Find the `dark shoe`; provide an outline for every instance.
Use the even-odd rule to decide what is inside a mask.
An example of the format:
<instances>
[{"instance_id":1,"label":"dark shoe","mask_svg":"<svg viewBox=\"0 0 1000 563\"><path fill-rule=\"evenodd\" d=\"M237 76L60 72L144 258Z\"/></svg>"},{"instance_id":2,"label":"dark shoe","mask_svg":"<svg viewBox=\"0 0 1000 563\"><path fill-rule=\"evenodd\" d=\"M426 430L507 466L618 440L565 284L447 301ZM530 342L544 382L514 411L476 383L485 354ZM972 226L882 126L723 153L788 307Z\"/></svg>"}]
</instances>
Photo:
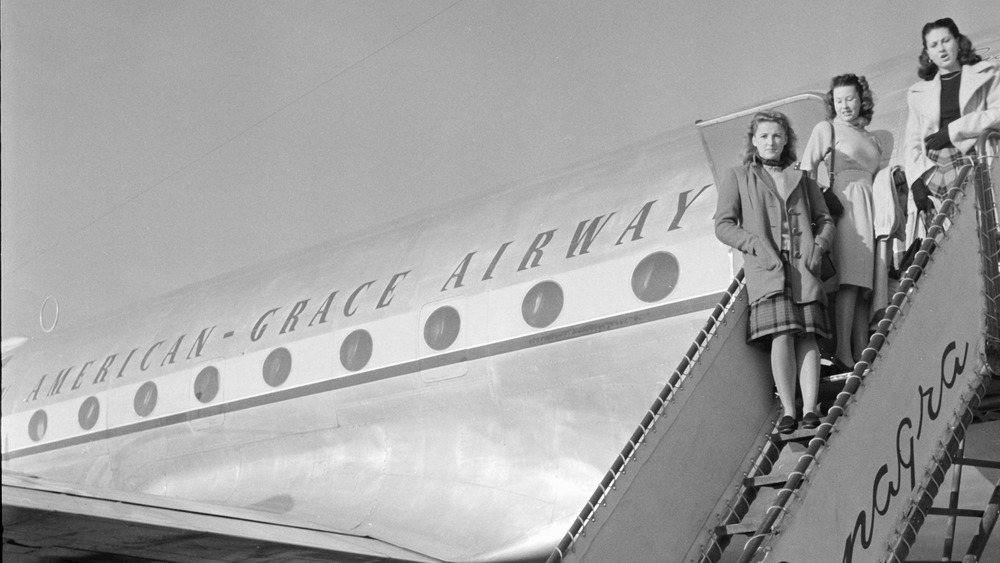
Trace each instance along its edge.
<instances>
[{"instance_id":1,"label":"dark shoe","mask_svg":"<svg viewBox=\"0 0 1000 563\"><path fill-rule=\"evenodd\" d=\"M809 412L804 415L801 422L801 428L806 429L813 429L817 428L820 424L820 420L819 416L812 412Z\"/></svg>"},{"instance_id":2,"label":"dark shoe","mask_svg":"<svg viewBox=\"0 0 1000 563\"><path fill-rule=\"evenodd\" d=\"M797 424L793 416L786 415L781 418L778 423L776 427L777 431L781 434L789 434L794 432L797 428Z\"/></svg>"}]
</instances>

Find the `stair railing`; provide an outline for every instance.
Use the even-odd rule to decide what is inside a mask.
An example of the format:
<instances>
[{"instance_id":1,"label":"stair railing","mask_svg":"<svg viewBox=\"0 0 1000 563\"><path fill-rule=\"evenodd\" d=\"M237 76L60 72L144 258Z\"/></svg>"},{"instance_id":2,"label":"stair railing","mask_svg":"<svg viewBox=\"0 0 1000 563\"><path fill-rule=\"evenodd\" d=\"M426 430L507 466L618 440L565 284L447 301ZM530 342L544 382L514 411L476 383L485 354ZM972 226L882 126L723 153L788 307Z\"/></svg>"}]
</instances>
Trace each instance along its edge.
<instances>
[{"instance_id":1,"label":"stair railing","mask_svg":"<svg viewBox=\"0 0 1000 563\"><path fill-rule=\"evenodd\" d=\"M655 400L647 410L642 420L605 475L601 482L554 551L548 558L547 563L558 563L568 553L577 539L585 534L588 523L593 521L594 515L601 505L606 505L605 499L615 487L617 481L626 471L628 464L633 460L638 447L644 443L647 435L655 430L654 425L663 414L666 406L682 388L693 367L705 350L737 297L745 290L744 274L742 268L736 275L702 328Z\"/></svg>"}]
</instances>

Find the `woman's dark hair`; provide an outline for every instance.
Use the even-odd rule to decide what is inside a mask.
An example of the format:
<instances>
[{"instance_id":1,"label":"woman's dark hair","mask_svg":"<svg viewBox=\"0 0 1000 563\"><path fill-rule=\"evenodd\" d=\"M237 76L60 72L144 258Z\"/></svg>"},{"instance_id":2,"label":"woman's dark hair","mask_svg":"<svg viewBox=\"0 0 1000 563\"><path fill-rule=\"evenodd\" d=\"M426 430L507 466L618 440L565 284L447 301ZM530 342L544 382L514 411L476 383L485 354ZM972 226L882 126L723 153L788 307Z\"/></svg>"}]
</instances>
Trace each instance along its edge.
<instances>
[{"instance_id":1,"label":"woman's dark hair","mask_svg":"<svg viewBox=\"0 0 1000 563\"><path fill-rule=\"evenodd\" d=\"M751 120L745 140L742 158L742 164L748 164L759 160L756 147L753 143L753 138L760 123L767 122L777 123L784 129L787 139L779 160L781 167L786 167L796 162L797 158L795 151L795 146L797 138L787 116L777 111L760 111L755 114Z\"/></svg>"},{"instance_id":2,"label":"woman's dark hair","mask_svg":"<svg viewBox=\"0 0 1000 563\"><path fill-rule=\"evenodd\" d=\"M958 62L962 65L971 65L979 62L983 59L973 48L971 40L960 32L957 26L951 18L942 18L924 25L921 34L923 48L920 53L919 60L918 76L925 80L931 80L938 73L938 66L931 61L926 49L926 36L931 30L943 28L947 29L958 43Z\"/></svg>"},{"instance_id":3,"label":"woman's dark hair","mask_svg":"<svg viewBox=\"0 0 1000 563\"><path fill-rule=\"evenodd\" d=\"M861 102L860 110L858 119L864 125L868 125L872 119L874 106L873 95L864 76L858 76L850 73L837 76L832 78L829 89L825 96L828 119L833 119L836 115L833 98L833 92L836 87L850 86L854 87Z\"/></svg>"}]
</instances>

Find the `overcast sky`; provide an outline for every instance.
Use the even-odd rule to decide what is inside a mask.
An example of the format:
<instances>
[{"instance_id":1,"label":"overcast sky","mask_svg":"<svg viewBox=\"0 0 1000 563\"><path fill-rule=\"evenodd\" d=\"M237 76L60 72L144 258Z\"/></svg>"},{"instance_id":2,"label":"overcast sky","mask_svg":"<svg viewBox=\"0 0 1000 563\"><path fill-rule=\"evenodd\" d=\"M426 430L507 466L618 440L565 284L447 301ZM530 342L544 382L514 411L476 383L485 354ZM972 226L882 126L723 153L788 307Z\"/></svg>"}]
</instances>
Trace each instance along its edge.
<instances>
[{"instance_id":1,"label":"overcast sky","mask_svg":"<svg viewBox=\"0 0 1000 563\"><path fill-rule=\"evenodd\" d=\"M102 1L1 0L0 11L2 90L2 336L39 336L39 310L48 295L59 301L59 330L97 314L345 234L374 229L401 216L474 195L557 168L802 87L821 87L832 76L902 54L919 55L919 30L924 22L950 15L972 39L1000 23L996 0L965 2L679 2L407 0L403 1Z\"/></svg>"}]
</instances>

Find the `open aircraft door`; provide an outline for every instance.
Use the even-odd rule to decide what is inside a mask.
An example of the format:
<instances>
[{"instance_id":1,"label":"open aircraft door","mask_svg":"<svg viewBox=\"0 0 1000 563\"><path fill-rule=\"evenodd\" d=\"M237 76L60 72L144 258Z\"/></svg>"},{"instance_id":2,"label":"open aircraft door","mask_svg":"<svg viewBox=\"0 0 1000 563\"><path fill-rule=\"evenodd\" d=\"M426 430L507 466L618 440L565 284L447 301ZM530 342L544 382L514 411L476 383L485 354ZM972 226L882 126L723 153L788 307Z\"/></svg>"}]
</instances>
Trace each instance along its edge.
<instances>
[{"instance_id":1,"label":"open aircraft door","mask_svg":"<svg viewBox=\"0 0 1000 563\"><path fill-rule=\"evenodd\" d=\"M797 95L707 120L699 120L696 124L716 186L719 186L723 175L728 169L741 164L742 151L750 122L755 113L765 110L777 111L787 115L797 137L796 152L800 154L816 124L826 119L826 105L822 94L814 92ZM732 261L732 276L742 267L742 260L740 255L731 251ZM827 176L821 168L819 177Z\"/></svg>"}]
</instances>

